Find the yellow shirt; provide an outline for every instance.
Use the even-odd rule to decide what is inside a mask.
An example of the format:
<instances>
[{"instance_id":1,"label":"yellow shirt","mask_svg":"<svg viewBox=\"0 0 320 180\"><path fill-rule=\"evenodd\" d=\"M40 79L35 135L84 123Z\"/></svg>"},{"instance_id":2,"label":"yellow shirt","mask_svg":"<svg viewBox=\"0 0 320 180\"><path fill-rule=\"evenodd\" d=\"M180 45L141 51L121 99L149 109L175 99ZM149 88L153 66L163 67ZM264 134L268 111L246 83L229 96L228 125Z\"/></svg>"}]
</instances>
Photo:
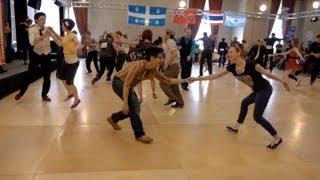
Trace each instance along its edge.
<instances>
[{"instance_id":1,"label":"yellow shirt","mask_svg":"<svg viewBox=\"0 0 320 180\"><path fill-rule=\"evenodd\" d=\"M66 63L74 63L78 61L77 52L77 43L75 42L76 36L74 33L70 33L66 35L65 35L62 40L63 50Z\"/></svg>"}]
</instances>

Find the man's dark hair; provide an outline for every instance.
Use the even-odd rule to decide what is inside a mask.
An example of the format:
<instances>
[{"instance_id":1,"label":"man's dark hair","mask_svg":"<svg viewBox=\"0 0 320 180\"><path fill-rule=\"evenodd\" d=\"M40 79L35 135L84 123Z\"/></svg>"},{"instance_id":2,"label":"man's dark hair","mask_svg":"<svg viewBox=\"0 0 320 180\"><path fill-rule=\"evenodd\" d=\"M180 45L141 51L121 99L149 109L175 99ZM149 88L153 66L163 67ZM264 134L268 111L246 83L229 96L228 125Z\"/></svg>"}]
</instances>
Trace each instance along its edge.
<instances>
[{"instance_id":1,"label":"man's dark hair","mask_svg":"<svg viewBox=\"0 0 320 180\"><path fill-rule=\"evenodd\" d=\"M39 12L35 14L34 17L35 22L36 21L42 16L46 17L46 14L42 12Z\"/></svg>"},{"instance_id":2,"label":"man's dark hair","mask_svg":"<svg viewBox=\"0 0 320 180\"><path fill-rule=\"evenodd\" d=\"M156 57L154 58L159 57L157 56L161 53L163 53L163 49L158 47L153 46L149 47L146 51L146 60L149 61L150 61L151 57Z\"/></svg>"},{"instance_id":3,"label":"man's dark hair","mask_svg":"<svg viewBox=\"0 0 320 180\"><path fill-rule=\"evenodd\" d=\"M319 33L316 37L316 38L320 38L320 34Z\"/></svg>"}]
</instances>

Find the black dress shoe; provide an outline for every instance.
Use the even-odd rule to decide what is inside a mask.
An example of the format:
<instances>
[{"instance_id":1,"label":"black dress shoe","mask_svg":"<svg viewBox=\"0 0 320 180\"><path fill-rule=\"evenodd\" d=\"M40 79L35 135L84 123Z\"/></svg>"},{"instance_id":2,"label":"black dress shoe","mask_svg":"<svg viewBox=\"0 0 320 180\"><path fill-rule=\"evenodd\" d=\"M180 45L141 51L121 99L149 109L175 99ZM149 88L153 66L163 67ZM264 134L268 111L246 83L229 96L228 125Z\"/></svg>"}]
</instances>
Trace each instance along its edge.
<instances>
[{"instance_id":1,"label":"black dress shoe","mask_svg":"<svg viewBox=\"0 0 320 180\"><path fill-rule=\"evenodd\" d=\"M47 96L43 96L42 99L43 101L50 102L51 100L52 99Z\"/></svg>"},{"instance_id":2,"label":"black dress shoe","mask_svg":"<svg viewBox=\"0 0 320 180\"><path fill-rule=\"evenodd\" d=\"M169 105L177 101L173 100L168 100L168 102L163 105Z\"/></svg>"},{"instance_id":3,"label":"black dress shoe","mask_svg":"<svg viewBox=\"0 0 320 180\"><path fill-rule=\"evenodd\" d=\"M188 91L190 90L186 87L182 87L183 90Z\"/></svg>"},{"instance_id":4,"label":"black dress shoe","mask_svg":"<svg viewBox=\"0 0 320 180\"><path fill-rule=\"evenodd\" d=\"M238 129L235 129L230 126L227 126L227 130L232 133L237 134L238 133Z\"/></svg>"},{"instance_id":5,"label":"black dress shoe","mask_svg":"<svg viewBox=\"0 0 320 180\"><path fill-rule=\"evenodd\" d=\"M95 78L91 81L92 86L95 84L98 80L99 79Z\"/></svg>"},{"instance_id":6,"label":"black dress shoe","mask_svg":"<svg viewBox=\"0 0 320 180\"><path fill-rule=\"evenodd\" d=\"M185 106L181 104L176 104L171 106L173 108L183 108Z\"/></svg>"},{"instance_id":7,"label":"black dress shoe","mask_svg":"<svg viewBox=\"0 0 320 180\"><path fill-rule=\"evenodd\" d=\"M281 137L278 141L279 142L274 142L268 145L267 148L271 149L275 149L283 142Z\"/></svg>"}]
</instances>

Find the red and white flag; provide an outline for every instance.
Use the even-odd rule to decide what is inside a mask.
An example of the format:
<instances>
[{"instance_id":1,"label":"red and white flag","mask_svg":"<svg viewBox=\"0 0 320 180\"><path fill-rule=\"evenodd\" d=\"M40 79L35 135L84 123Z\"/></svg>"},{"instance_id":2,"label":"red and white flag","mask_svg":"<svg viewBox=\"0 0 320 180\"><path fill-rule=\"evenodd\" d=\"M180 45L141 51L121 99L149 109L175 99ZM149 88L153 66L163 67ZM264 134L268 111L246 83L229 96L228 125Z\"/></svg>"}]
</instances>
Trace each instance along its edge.
<instances>
[{"instance_id":1,"label":"red and white flag","mask_svg":"<svg viewBox=\"0 0 320 180\"><path fill-rule=\"evenodd\" d=\"M174 9L174 15L173 22L177 24L195 24L196 22L196 17L198 10L196 9L190 8L188 9L183 9L185 10L178 9Z\"/></svg>"}]
</instances>

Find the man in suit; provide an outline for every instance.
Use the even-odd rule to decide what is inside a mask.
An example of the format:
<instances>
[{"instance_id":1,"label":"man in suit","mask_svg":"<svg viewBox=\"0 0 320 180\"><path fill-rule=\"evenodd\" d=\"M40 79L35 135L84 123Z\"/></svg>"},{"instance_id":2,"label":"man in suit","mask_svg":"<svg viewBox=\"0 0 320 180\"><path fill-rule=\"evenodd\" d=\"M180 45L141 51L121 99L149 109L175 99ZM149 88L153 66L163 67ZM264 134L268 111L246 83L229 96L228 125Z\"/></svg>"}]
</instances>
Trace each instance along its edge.
<instances>
[{"instance_id":1,"label":"man in suit","mask_svg":"<svg viewBox=\"0 0 320 180\"><path fill-rule=\"evenodd\" d=\"M192 66L192 57L194 54L196 49L196 45L194 40L191 35L191 30L190 28L186 28L185 31L186 35L180 38L177 42L177 46L179 47L180 51L180 56L181 74L181 78L186 79L184 78L188 78L191 76ZM182 83L181 86L184 90L188 91L188 83Z\"/></svg>"},{"instance_id":2,"label":"man in suit","mask_svg":"<svg viewBox=\"0 0 320 180\"><path fill-rule=\"evenodd\" d=\"M265 58L267 58L267 50L265 46L264 45L264 41L261 39L259 39L256 45L251 48L248 54L248 58L249 60L258 62L259 64L265 68L264 61L265 63Z\"/></svg>"}]
</instances>

